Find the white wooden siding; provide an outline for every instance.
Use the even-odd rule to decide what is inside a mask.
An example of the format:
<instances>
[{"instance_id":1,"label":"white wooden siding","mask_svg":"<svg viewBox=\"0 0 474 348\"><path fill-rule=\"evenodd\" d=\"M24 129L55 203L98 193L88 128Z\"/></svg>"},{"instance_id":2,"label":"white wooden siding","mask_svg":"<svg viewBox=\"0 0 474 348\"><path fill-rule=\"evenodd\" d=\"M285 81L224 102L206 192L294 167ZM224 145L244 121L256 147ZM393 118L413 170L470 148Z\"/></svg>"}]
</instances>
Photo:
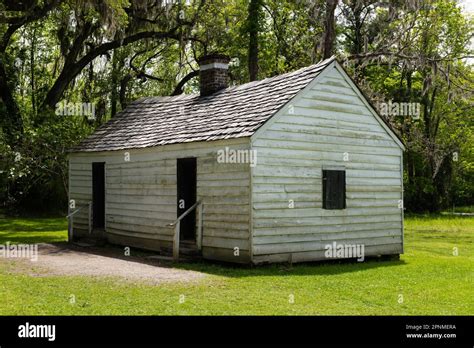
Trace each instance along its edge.
<instances>
[{"instance_id":1,"label":"white wooden siding","mask_svg":"<svg viewBox=\"0 0 474 348\"><path fill-rule=\"evenodd\" d=\"M366 255L403 253L403 211L398 207L402 197L402 146L374 113L339 67L334 62L285 107L269 120L250 138L169 145L153 148L97 153L77 153L70 156L70 196L79 207L92 199L92 162L106 162L106 233L111 242L155 250L171 247L173 230L164 226L177 218L176 158L197 157L197 198L204 202L203 254L205 258L235 262L262 262L307 261L324 259L324 246L334 242L350 244L364 244ZM322 210L322 169L344 169L346 173L346 210ZM217 151L227 146L236 149L252 149L257 151L257 166L252 168L247 164L218 164L216 157ZM75 216L76 233L87 233L87 209ZM124 152L130 152L130 162L124 162ZM234 248L239 248L239 256L234 256ZM343 160L346 152L349 156L348 161ZM289 208L290 201L294 202L294 208Z\"/></svg>"},{"instance_id":2,"label":"white wooden siding","mask_svg":"<svg viewBox=\"0 0 474 348\"><path fill-rule=\"evenodd\" d=\"M173 230L164 226L177 218L177 197L176 158L197 157L197 199L204 202L203 253L205 258L239 262L249 262L250 254L249 237L250 199L250 172L248 164L229 164L217 162L217 151L227 146L233 149L249 149L249 138L212 142L180 144L152 148L96 153L76 153L70 155L70 199L76 200L76 207L85 204L92 199L92 162L105 162L106 182L106 232L109 240L121 244L151 249L171 248ZM87 232L87 209L76 214L74 222L76 236ZM130 162L124 162L125 151L130 153ZM239 256L234 256L234 247L239 247Z\"/></svg>"},{"instance_id":3,"label":"white wooden siding","mask_svg":"<svg viewBox=\"0 0 474 348\"><path fill-rule=\"evenodd\" d=\"M289 261L295 262L324 259L324 246L334 242L350 244L364 244L367 255L402 253L402 211L399 207L399 202L402 198L401 158L402 150L341 73L334 66L326 69L323 73L265 125L252 138L252 149L257 151L257 166L252 169L252 221L253 259L254 263ZM346 172L346 210L322 210L322 168L344 168ZM344 161L344 152L349 155L349 161ZM294 208L289 208L290 200L294 201Z\"/></svg>"}]
</instances>

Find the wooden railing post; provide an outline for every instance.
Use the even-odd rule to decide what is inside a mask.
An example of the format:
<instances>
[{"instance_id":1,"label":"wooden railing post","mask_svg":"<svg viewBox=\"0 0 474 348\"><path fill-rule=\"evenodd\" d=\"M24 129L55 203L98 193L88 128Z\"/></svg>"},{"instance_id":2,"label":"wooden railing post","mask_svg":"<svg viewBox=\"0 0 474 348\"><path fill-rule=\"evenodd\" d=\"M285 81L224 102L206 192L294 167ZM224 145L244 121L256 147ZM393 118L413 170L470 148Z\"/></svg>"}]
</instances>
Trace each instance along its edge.
<instances>
[{"instance_id":1,"label":"wooden railing post","mask_svg":"<svg viewBox=\"0 0 474 348\"><path fill-rule=\"evenodd\" d=\"M180 234L180 220L178 220L175 226L175 229L173 243L173 259L176 261L178 261L179 257L179 252Z\"/></svg>"},{"instance_id":2,"label":"wooden railing post","mask_svg":"<svg viewBox=\"0 0 474 348\"><path fill-rule=\"evenodd\" d=\"M92 232L92 202L89 202L88 205L88 231L90 235Z\"/></svg>"},{"instance_id":3,"label":"wooden railing post","mask_svg":"<svg viewBox=\"0 0 474 348\"><path fill-rule=\"evenodd\" d=\"M198 207L198 227L196 239L196 242L198 250L201 250L202 248L202 239L203 219L203 213L204 205L202 202Z\"/></svg>"},{"instance_id":4,"label":"wooden railing post","mask_svg":"<svg viewBox=\"0 0 474 348\"><path fill-rule=\"evenodd\" d=\"M68 242L71 243L72 243L73 239L73 217L71 214L68 219Z\"/></svg>"},{"instance_id":5,"label":"wooden railing post","mask_svg":"<svg viewBox=\"0 0 474 348\"><path fill-rule=\"evenodd\" d=\"M71 212L71 210L68 206L68 213L67 217L68 221L68 242L73 242L73 233L74 215L80 211L82 211L80 210L86 206L85 204L74 211ZM91 220L92 202L88 202L89 210L89 232L90 234L92 229Z\"/></svg>"},{"instance_id":6,"label":"wooden railing post","mask_svg":"<svg viewBox=\"0 0 474 348\"><path fill-rule=\"evenodd\" d=\"M179 216L175 222L165 225L167 227L175 227L173 238L173 258L176 262L179 258L180 231L180 224L181 220L189 214L195 209L199 209L199 222L197 234L197 239L196 243L200 251L202 241L202 218L203 220L202 207L203 205L201 201L198 201L195 203L182 214Z\"/></svg>"}]
</instances>

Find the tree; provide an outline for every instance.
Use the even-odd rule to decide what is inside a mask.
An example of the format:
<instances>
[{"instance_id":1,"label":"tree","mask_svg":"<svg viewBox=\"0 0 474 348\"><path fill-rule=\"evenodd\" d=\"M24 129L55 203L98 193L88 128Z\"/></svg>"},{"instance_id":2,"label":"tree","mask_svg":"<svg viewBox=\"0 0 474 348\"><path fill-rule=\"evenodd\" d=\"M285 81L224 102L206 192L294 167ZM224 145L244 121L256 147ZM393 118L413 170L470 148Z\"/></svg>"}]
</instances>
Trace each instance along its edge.
<instances>
[{"instance_id":1,"label":"tree","mask_svg":"<svg viewBox=\"0 0 474 348\"><path fill-rule=\"evenodd\" d=\"M262 0L250 0L248 10L247 25L249 34L248 55L248 63L249 75L250 81L254 81L258 79L258 69L259 71L258 62L259 40L258 38L261 26L262 6Z\"/></svg>"},{"instance_id":2,"label":"tree","mask_svg":"<svg viewBox=\"0 0 474 348\"><path fill-rule=\"evenodd\" d=\"M408 147L404 156L406 205L409 209L438 210L452 204L473 204L472 128L473 70L466 58L473 56L469 43L473 32L473 21L463 14L454 0L392 1L356 0L252 0L248 2L219 0L189 2L109 0L37 0L17 1L3 0L0 4L0 183L9 206L47 206L53 203L64 206L67 188L67 164L65 150L82 139L108 119L115 116L131 101L144 96L174 95L199 91L197 58L213 51L233 57L230 67L231 84L239 84L292 71L336 54L369 97L374 101L412 102L421 105L420 120L405 116L387 117L386 121L400 134ZM57 102L90 103L96 105L96 119L81 116L60 116L55 113Z\"/></svg>"},{"instance_id":3,"label":"tree","mask_svg":"<svg viewBox=\"0 0 474 348\"><path fill-rule=\"evenodd\" d=\"M472 24L462 14L455 1L439 0L438 1L407 3L403 6L396 7L391 4L373 11L374 15L366 25L369 38L367 48L362 52L354 48L349 56L355 63L355 69L364 71L365 81L360 81L366 89L379 96L397 102L412 102L421 104L421 117L419 121L410 115L387 120L399 130L408 145L405 156L406 180L406 206L415 210L438 211L449 204L447 198L452 196L452 173L457 164L452 161L453 155L469 137L469 126L459 127L462 118L469 118L466 106L461 106L460 100L472 98L472 80L465 72L466 66L463 59L470 56L469 41L473 34ZM450 130L451 136L443 132L449 124L457 124L458 128ZM454 94L457 94L457 103L452 102ZM377 32L374 37L369 34Z\"/></svg>"},{"instance_id":4,"label":"tree","mask_svg":"<svg viewBox=\"0 0 474 348\"><path fill-rule=\"evenodd\" d=\"M105 102L102 92L96 102L98 118L94 121L77 118L58 117L54 112L57 105L65 95L71 100L87 100L94 97L97 88L103 88L103 73L108 74L107 68L96 71L93 64L103 57L108 57L113 50L139 43L174 41L183 43L196 21L204 0L184 10L181 6L170 6L162 3L134 2L130 5L127 0L86 1L50 0L24 2L20 5L10 2L1 4L0 27L0 89L2 118L2 159L9 169L0 174L7 182L7 200L24 206L28 201L34 206L41 206L37 202L42 199L41 187L50 187L51 182L64 182L67 166L65 150L75 142L89 133L105 119ZM18 71L14 57L22 56L25 47L29 47L29 77ZM25 99L15 95L19 78L30 83L31 103L25 103ZM124 77L120 82L119 98L123 106L125 102L125 88L130 77ZM43 41L48 41L48 51L37 49ZM136 78L151 77L141 72L136 72ZM38 73L50 77L38 80ZM40 21L44 29L36 30ZM54 129L60 133L50 133L48 129ZM27 65L20 61L21 68ZM67 189L64 185L63 198ZM31 35L19 36L26 33ZM54 135L59 139L53 140Z\"/></svg>"},{"instance_id":5,"label":"tree","mask_svg":"<svg viewBox=\"0 0 474 348\"><path fill-rule=\"evenodd\" d=\"M324 32L322 44L322 53L323 59L327 59L333 55L335 51L335 41L336 37L335 22L335 11L338 4L338 0L325 0L325 11Z\"/></svg>"}]
</instances>

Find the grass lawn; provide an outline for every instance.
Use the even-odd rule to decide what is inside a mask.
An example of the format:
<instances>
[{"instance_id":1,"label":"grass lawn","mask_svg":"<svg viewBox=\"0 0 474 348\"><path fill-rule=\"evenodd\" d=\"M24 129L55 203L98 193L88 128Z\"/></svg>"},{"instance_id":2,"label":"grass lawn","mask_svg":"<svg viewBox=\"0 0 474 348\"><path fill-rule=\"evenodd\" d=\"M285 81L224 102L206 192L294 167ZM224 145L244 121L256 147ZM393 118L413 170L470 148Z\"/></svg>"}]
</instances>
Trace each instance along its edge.
<instances>
[{"instance_id":1,"label":"grass lawn","mask_svg":"<svg viewBox=\"0 0 474 348\"><path fill-rule=\"evenodd\" d=\"M405 225L405 252L400 261L367 261L363 263L321 263L289 265L276 265L254 268L240 268L209 263L181 264L176 267L194 270L210 274L209 278L197 284L169 284L156 286L121 282L116 280L65 276L35 277L25 274L8 272L0 259L0 314L5 315L231 315L460 315L474 315L474 217L407 217ZM23 243L66 241L66 219L56 219L1 219L0 224L0 245L8 242ZM75 295L76 303L71 305L69 301L71 295ZM180 295L184 295L184 303L180 303ZM458 257L452 254L457 247Z\"/></svg>"}]
</instances>

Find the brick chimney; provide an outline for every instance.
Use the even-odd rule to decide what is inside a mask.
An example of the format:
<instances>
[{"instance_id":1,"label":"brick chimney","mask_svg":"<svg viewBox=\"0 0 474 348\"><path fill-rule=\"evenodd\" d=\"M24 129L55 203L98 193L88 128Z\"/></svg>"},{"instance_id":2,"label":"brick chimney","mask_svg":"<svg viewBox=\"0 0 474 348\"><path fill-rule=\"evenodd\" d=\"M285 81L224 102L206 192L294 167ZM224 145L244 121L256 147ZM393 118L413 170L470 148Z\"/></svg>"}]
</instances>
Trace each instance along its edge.
<instances>
[{"instance_id":1,"label":"brick chimney","mask_svg":"<svg viewBox=\"0 0 474 348\"><path fill-rule=\"evenodd\" d=\"M200 96L208 96L220 90L228 87L229 80L228 69L230 59L227 55L213 53L215 54L206 55L198 59L198 63L200 67Z\"/></svg>"}]
</instances>

